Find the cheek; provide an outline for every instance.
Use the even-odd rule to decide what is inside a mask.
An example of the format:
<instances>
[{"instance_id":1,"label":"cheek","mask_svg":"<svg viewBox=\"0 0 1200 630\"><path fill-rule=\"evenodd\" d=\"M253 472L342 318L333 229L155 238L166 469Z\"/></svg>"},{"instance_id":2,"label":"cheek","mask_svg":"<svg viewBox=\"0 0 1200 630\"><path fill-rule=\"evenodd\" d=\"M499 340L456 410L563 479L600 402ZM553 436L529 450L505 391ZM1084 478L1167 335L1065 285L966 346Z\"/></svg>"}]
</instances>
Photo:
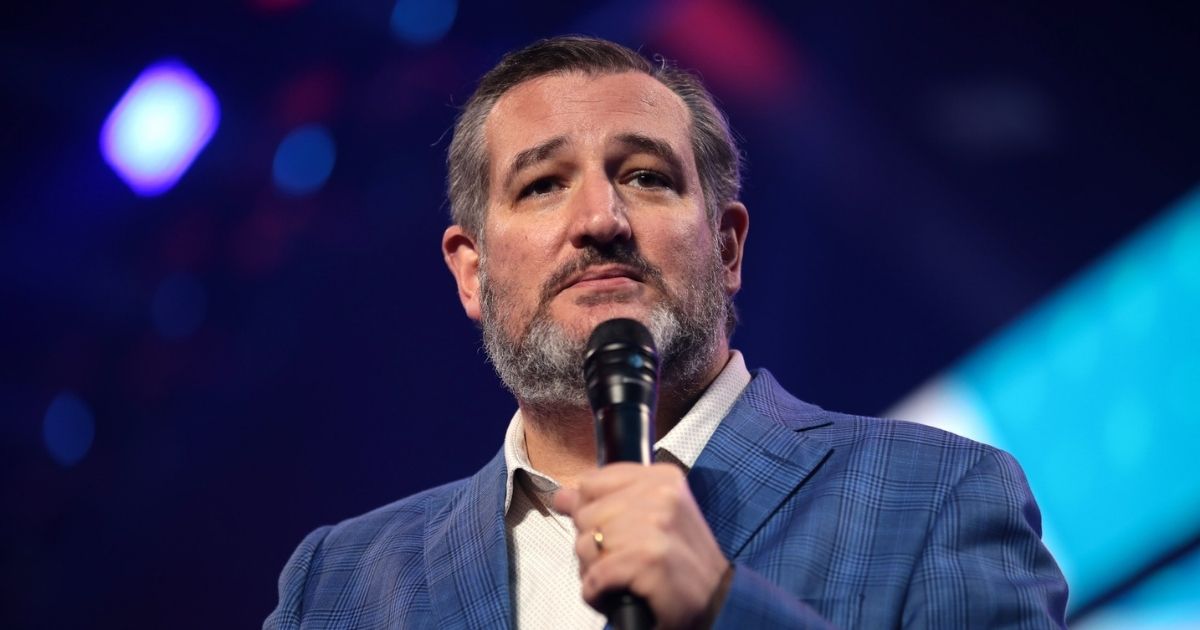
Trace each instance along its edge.
<instances>
[{"instance_id":1,"label":"cheek","mask_svg":"<svg viewBox=\"0 0 1200 630\"><path fill-rule=\"evenodd\" d=\"M540 295L541 285L554 266L550 256L551 248L536 229L517 229L513 226L497 226L488 232L485 257L488 275L497 291L503 291L504 295L499 297L508 297L507 303L522 310L527 310L526 302Z\"/></svg>"},{"instance_id":2,"label":"cheek","mask_svg":"<svg viewBox=\"0 0 1200 630\"><path fill-rule=\"evenodd\" d=\"M557 239L557 226L543 221L509 219L495 222L488 231L488 248L494 250L498 258L503 257L511 262L518 262L542 259L550 256L553 251L552 243Z\"/></svg>"},{"instance_id":3,"label":"cheek","mask_svg":"<svg viewBox=\"0 0 1200 630\"><path fill-rule=\"evenodd\" d=\"M663 236L652 243L664 265L686 274L693 273L700 262L704 260L712 246L712 235L705 224L678 224L658 233Z\"/></svg>"},{"instance_id":4,"label":"cheek","mask_svg":"<svg viewBox=\"0 0 1200 630\"><path fill-rule=\"evenodd\" d=\"M490 273L495 277L503 278L506 284L513 288L520 288L525 284L536 281L550 267L544 258L546 249L527 239L516 242L511 241L504 244L489 248L488 264Z\"/></svg>"}]
</instances>

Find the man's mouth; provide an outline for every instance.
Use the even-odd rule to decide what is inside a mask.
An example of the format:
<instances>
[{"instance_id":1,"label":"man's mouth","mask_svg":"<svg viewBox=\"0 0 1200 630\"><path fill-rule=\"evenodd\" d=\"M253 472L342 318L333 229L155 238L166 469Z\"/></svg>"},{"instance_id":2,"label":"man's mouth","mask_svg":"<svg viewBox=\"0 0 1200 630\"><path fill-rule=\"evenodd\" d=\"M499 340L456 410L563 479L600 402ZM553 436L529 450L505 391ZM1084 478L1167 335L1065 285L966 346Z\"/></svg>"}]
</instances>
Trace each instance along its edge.
<instances>
[{"instance_id":1,"label":"man's mouth","mask_svg":"<svg viewBox=\"0 0 1200 630\"><path fill-rule=\"evenodd\" d=\"M643 278L639 272L630 267L619 265L604 265L604 266L588 268L568 278L561 286L560 292L570 288L576 288L598 290L621 288L637 282L642 282Z\"/></svg>"}]
</instances>

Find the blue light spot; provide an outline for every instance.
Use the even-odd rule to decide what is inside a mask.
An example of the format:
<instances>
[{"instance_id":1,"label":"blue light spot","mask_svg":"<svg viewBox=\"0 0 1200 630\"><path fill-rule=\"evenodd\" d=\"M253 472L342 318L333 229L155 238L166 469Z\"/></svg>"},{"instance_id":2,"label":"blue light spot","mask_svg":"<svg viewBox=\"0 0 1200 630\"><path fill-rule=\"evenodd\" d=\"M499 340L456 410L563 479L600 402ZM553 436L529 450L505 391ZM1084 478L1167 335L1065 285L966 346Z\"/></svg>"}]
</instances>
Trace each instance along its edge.
<instances>
[{"instance_id":1,"label":"blue light spot","mask_svg":"<svg viewBox=\"0 0 1200 630\"><path fill-rule=\"evenodd\" d=\"M103 125L100 136L101 151L105 160L136 194L150 196L164 193L177 182L215 133L219 120L219 106L211 89L188 68L178 61L165 61L151 65L138 76L111 112Z\"/></svg>"},{"instance_id":2,"label":"blue light spot","mask_svg":"<svg viewBox=\"0 0 1200 630\"><path fill-rule=\"evenodd\" d=\"M72 393L64 392L56 396L47 409L44 417L43 434L46 447L53 459L62 466L74 466L86 455L93 443L95 428L93 416L85 403Z\"/></svg>"},{"instance_id":3,"label":"blue light spot","mask_svg":"<svg viewBox=\"0 0 1200 630\"><path fill-rule=\"evenodd\" d=\"M206 313L207 299L204 289L194 277L188 274L179 273L168 277L158 287L151 304L151 313L154 326L158 333L165 338L174 339L186 337L195 332L203 321Z\"/></svg>"},{"instance_id":4,"label":"blue light spot","mask_svg":"<svg viewBox=\"0 0 1200 630\"><path fill-rule=\"evenodd\" d=\"M428 45L440 40L449 30L455 19L457 11L457 0L397 0L391 16L391 28L394 36L403 41L417 45Z\"/></svg>"},{"instance_id":5,"label":"blue light spot","mask_svg":"<svg viewBox=\"0 0 1200 630\"><path fill-rule=\"evenodd\" d=\"M314 192L323 186L333 169L336 154L334 141L328 131L318 125L305 125L294 130L283 139L275 153L273 165L273 175L276 186L286 193L297 196L302 196Z\"/></svg>"}]
</instances>

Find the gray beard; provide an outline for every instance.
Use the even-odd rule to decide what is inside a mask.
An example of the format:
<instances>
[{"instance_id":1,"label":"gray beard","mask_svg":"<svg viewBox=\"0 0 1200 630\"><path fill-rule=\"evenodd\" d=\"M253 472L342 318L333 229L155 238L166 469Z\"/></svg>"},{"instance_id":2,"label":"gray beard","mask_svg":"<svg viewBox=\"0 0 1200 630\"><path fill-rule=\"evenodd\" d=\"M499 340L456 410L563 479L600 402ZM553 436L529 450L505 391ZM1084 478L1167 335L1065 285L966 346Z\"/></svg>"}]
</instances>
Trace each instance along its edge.
<instances>
[{"instance_id":1,"label":"gray beard","mask_svg":"<svg viewBox=\"0 0 1200 630\"><path fill-rule=\"evenodd\" d=\"M562 279L587 267L609 262L625 264L639 269L645 281L655 286L665 299L653 307L645 324L654 338L661 360L660 385L665 389L689 392L700 388L713 360L712 354L726 334L726 321L732 319L732 303L721 284L723 268L715 240L703 264L681 289L681 295L673 295L667 288L660 272L631 247L621 246L586 250L578 260L569 263L552 275L543 288L539 305L534 315L516 340L506 333L508 320L513 316L512 308L503 304L504 288L490 279L485 255L480 262L481 323L485 350L499 377L522 404L536 410L589 409L582 366L587 339L573 337L549 316L549 303L554 297L553 289Z\"/></svg>"}]
</instances>

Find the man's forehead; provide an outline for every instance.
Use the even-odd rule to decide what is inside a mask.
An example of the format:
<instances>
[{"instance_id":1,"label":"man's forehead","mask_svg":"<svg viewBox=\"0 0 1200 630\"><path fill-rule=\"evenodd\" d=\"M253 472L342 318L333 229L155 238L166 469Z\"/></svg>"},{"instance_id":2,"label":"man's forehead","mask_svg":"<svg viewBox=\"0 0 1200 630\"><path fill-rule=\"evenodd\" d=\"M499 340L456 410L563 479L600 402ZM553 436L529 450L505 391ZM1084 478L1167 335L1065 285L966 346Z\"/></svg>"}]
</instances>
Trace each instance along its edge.
<instances>
[{"instance_id":1,"label":"man's forehead","mask_svg":"<svg viewBox=\"0 0 1200 630\"><path fill-rule=\"evenodd\" d=\"M492 158L504 159L529 146L551 137L565 135L570 139L597 134L614 137L619 133L640 133L660 137L669 142L684 140L689 136L690 116L681 98L655 78L640 72L628 72L596 75L573 72L540 76L517 85L499 98L485 121L485 133Z\"/></svg>"},{"instance_id":2,"label":"man's forehead","mask_svg":"<svg viewBox=\"0 0 1200 630\"><path fill-rule=\"evenodd\" d=\"M586 108L596 100L579 94L581 90L593 87L616 99L626 101L634 105L654 109L679 100L677 95L655 78L641 72L628 71L616 73L594 73L576 72L552 73L535 77L520 83L505 92L498 100L494 110L509 109L517 102L527 102L531 98L544 97L557 108L567 110Z\"/></svg>"}]
</instances>

